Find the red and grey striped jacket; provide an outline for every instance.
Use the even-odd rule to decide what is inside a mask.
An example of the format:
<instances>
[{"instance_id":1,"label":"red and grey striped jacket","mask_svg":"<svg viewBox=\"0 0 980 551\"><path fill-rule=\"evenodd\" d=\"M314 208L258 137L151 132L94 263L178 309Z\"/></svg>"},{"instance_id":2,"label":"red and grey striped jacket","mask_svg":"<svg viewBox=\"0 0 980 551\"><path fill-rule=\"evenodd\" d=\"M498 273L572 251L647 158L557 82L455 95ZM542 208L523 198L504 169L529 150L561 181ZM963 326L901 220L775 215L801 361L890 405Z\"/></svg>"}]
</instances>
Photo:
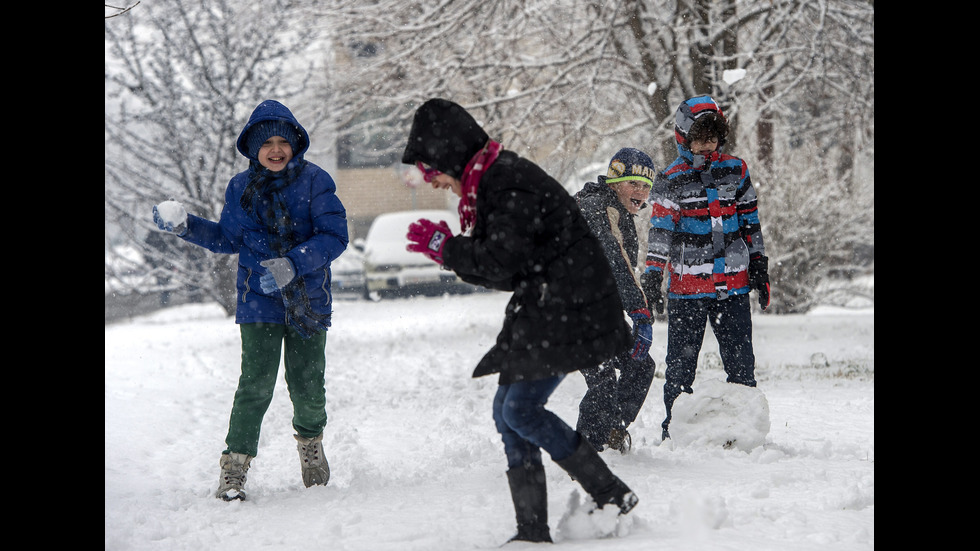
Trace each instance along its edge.
<instances>
[{"instance_id":1,"label":"red and grey striped jacket","mask_svg":"<svg viewBox=\"0 0 980 551\"><path fill-rule=\"evenodd\" d=\"M707 111L722 112L708 95L685 101L678 110L675 134L678 144L679 157L656 176L650 197L651 217L646 265L648 271L669 272L668 298L725 298L731 294L744 294L750 292L748 268L750 258L765 255L756 195L746 163L742 159L716 151L706 158L695 160L687 144L686 133L697 116Z\"/></svg>"}]
</instances>

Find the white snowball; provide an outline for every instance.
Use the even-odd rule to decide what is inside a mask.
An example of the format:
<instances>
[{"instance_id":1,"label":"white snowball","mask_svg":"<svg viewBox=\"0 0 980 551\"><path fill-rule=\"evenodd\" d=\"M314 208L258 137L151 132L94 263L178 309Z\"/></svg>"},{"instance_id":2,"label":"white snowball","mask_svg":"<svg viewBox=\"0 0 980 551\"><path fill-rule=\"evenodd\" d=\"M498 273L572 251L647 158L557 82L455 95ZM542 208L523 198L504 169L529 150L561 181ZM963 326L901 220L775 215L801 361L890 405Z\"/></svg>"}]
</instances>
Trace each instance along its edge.
<instances>
[{"instance_id":1,"label":"white snowball","mask_svg":"<svg viewBox=\"0 0 980 551\"><path fill-rule=\"evenodd\" d=\"M726 83L730 85L740 80L745 77L746 73L746 69L734 69L723 71L723 79Z\"/></svg>"},{"instance_id":2,"label":"white snowball","mask_svg":"<svg viewBox=\"0 0 980 551\"><path fill-rule=\"evenodd\" d=\"M172 224L175 226L186 222L187 215L183 205L179 202L170 200L172 201L165 201L157 205L157 211L164 222Z\"/></svg>"}]
</instances>

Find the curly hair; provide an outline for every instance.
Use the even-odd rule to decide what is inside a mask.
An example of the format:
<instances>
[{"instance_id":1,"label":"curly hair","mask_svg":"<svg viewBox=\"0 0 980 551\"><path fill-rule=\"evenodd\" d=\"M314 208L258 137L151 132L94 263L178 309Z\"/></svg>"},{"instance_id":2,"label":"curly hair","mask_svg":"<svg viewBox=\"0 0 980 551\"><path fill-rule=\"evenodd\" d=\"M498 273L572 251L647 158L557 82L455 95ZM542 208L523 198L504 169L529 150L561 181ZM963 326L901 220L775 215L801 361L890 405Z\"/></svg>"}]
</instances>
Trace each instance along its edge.
<instances>
[{"instance_id":1,"label":"curly hair","mask_svg":"<svg viewBox=\"0 0 980 551\"><path fill-rule=\"evenodd\" d=\"M724 142L728 134L729 128L726 120L714 113L707 113L697 118L690 128L687 137L688 142L701 141L705 141L709 138L717 138L720 143Z\"/></svg>"}]
</instances>

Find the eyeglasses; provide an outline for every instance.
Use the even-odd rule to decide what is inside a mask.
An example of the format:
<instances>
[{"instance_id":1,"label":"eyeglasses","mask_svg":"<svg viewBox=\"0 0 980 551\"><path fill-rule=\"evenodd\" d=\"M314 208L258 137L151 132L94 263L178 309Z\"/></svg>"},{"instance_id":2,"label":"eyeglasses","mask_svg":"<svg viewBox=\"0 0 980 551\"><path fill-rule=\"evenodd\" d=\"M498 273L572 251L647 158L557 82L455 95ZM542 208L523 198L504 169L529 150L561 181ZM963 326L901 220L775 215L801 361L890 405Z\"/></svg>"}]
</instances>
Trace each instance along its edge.
<instances>
[{"instance_id":1,"label":"eyeglasses","mask_svg":"<svg viewBox=\"0 0 980 551\"><path fill-rule=\"evenodd\" d=\"M422 173L423 179L426 183L430 183L435 177L443 173L438 170L433 168L429 165L421 162L417 162L416 166Z\"/></svg>"}]
</instances>

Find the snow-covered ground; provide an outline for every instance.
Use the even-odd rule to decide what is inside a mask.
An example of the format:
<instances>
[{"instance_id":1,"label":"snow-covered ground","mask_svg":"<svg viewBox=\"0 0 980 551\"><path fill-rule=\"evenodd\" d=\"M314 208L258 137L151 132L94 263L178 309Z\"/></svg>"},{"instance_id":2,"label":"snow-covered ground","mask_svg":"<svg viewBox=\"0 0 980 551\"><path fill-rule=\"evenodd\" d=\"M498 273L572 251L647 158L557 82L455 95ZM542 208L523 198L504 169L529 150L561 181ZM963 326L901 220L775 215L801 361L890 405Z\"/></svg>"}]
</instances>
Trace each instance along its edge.
<instances>
[{"instance_id":1,"label":"snow-covered ground","mask_svg":"<svg viewBox=\"0 0 980 551\"><path fill-rule=\"evenodd\" d=\"M215 305L182 306L105 328L105 550L320 549L331 551L426 551L496 549L515 532L501 444L489 416L495 378L470 379L472 368L491 345L500 326L507 294L482 293L466 296L371 301L338 300L328 342L327 400L329 420L324 441L333 474L328 487L303 488L290 422L291 406L282 381L264 422L260 451L248 475L249 501L227 503L212 497L217 483L218 463L239 368L239 336L234 322ZM665 325L654 326L658 376L637 422L631 428L634 447L628 456L606 451L601 455L641 498L638 507L620 522L616 537L597 539L588 534L581 516L571 516L582 497L579 487L551 461L546 461L554 549L626 551L650 550L849 550L874 548L874 310L819 310L804 316L755 315L757 374L764 401L749 408L754 416L767 405L769 418L760 421L743 412L751 431L768 423L769 433L745 450L674 429L674 439L660 442ZM693 397L682 397L689 409L708 408L707 395L724 395L727 387L709 329ZM549 406L573 426L585 384L580 374L567 376ZM725 429L718 417L699 425L691 412L685 430L709 435ZM503 549L553 548L546 545L510 544Z\"/></svg>"}]
</instances>

